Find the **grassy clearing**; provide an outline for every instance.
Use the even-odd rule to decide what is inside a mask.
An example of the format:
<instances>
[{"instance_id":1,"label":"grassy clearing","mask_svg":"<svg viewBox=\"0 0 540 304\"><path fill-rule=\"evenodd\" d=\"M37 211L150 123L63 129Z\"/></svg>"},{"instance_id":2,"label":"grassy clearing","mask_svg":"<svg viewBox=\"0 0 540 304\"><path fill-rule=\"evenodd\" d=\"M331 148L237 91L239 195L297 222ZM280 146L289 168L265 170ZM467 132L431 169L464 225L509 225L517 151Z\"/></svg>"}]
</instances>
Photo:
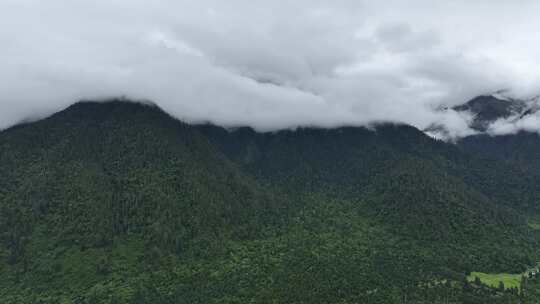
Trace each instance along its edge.
<instances>
[{"instance_id":1,"label":"grassy clearing","mask_svg":"<svg viewBox=\"0 0 540 304\"><path fill-rule=\"evenodd\" d=\"M497 274L490 274L478 272L473 272L466 278L471 282L475 280L475 277L478 277L481 281L483 283L489 286L497 288L499 286L499 282L503 282L505 289L509 289L510 288L515 287L519 288L522 274L509 274L505 273Z\"/></svg>"},{"instance_id":2,"label":"grassy clearing","mask_svg":"<svg viewBox=\"0 0 540 304\"><path fill-rule=\"evenodd\" d=\"M529 220L528 225L531 229L538 230L540 230L540 222L534 221L535 222L531 221L530 221Z\"/></svg>"},{"instance_id":3,"label":"grassy clearing","mask_svg":"<svg viewBox=\"0 0 540 304\"><path fill-rule=\"evenodd\" d=\"M530 228L536 230L540 230L540 217L536 216L528 218L527 223L529 227Z\"/></svg>"}]
</instances>

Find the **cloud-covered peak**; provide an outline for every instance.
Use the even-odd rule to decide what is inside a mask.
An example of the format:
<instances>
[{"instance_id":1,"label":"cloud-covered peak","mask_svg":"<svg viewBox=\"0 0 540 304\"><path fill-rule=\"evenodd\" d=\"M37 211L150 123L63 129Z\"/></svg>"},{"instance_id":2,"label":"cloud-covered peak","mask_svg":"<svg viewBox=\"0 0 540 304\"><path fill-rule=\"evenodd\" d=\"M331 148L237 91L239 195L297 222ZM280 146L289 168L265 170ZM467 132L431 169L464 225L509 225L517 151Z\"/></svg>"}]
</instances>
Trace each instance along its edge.
<instances>
[{"instance_id":1,"label":"cloud-covered peak","mask_svg":"<svg viewBox=\"0 0 540 304\"><path fill-rule=\"evenodd\" d=\"M469 112L474 117L470 125L472 129L483 132L487 130L493 122L502 119L507 119L511 117L520 116L524 113L527 108L527 103L523 100L510 98L500 94L495 94L491 95L482 95L474 98L464 104L453 107L454 110L458 112Z\"/></svg>"},{"instance_id":2,"label":"cloud-covered peak","mask_svg":"<svg viewBox=\"0 0 540 304\"><path fill-rule=\"evenodd\" d=\"M24 119L43 117L81 99L96 99L119 96L153 101L172 115L191 122L208 121L227 126L248 125L262 131L306 125L328 126L347 125L363 125L379 121L391 121L411 124L422 129L435 125L443 125L449 137L464 136L476 131L469 126L470 114L463 111L439 111L441 104L451 108L484 93L508 87L515 96L527 96L539 92L540 64L537 55L540 51L540 38L535 31L540 25L536 13L540 8L540 2L525 0L518 5L513 1L454 1L446 3L423 0L405 1L245 1L241 0L161 1L123 0L107 1L29 0L5 0L0 2L0 130ZM535 129L536 115L527 115L523 128ZM507 123L493 122L492 130L506 129Z\"/></svg>"},{"instance_id":3,"label":"cloud-covered peak","mask_svg":"<svg viewBox=\"0 0 540 304\"><path fill-rule=\"evenodd\" d=\"M450 139L453 137L460 137L482 133L489 134L494 136L499 135L514 134L520 131L536 132L540 132L540 97L534 97L526 99L521 99L509 96L503 92L497 92L497 93L478 96L462 104L451 107L439 107L437 111L451 115L458 115L468 128L470 132L467 134L461 134L457 136L452 136L446 123L434 123L426 128L425 131L432 136L445 139Z\"/></svg>"}]
</instances>

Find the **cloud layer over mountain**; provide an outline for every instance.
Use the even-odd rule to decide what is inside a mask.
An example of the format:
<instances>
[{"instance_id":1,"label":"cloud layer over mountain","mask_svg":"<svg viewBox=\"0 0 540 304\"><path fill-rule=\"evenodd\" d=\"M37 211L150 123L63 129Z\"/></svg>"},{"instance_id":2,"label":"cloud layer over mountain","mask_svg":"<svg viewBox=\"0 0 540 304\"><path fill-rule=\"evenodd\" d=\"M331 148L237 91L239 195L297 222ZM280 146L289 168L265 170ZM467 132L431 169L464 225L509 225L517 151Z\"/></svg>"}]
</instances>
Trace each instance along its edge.
<instances>
[{"instance_id":1,"label":"cloud layer over mountain","mask_svg":"<svg viewBox=\"0 0 540 304\"><path fill-rule=\"evenodd\" d=\"M5 128L22 120L42 117L81 99L91 99L125 95L131 98L152 100L174 116L189 121L210 121L227 126L250 125L262 130L308 125L332 126L346 124L360 125L375 121L392 121L408 123L423 129L435 122L444 125L454 137L470 134L466 117L454 111L436 111L438 106L460 104L477 95L507 88L512 95L525 97L540 92L540 61L537 55L540 51L540 19L536 16L540 9L538 1L443 1L416 0L412 1L326 1L300 0L294 1L144 0L0 0L0 128ZM540 122L531 116L526 128L540 129Z\"/></svg>"}]
</instances>

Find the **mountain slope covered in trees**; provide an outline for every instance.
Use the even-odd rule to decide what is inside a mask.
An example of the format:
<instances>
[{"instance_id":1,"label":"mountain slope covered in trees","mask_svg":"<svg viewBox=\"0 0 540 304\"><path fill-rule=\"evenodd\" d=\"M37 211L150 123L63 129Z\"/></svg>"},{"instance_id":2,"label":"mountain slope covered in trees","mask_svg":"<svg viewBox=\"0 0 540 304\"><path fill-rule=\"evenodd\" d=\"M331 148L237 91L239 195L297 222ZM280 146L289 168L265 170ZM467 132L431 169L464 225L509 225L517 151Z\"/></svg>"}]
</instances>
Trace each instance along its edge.
<instances>
[{"instance_id":1,"label":"mountain slope covered in trees","mask_svg":"<svg viewBox=\"0 0 540 304\"><path fill-rule=\"evenodd\" d=\"M305 128L260 134L249 128L230 130L210 125L189 125L175 120L155 106L119 101L103 103L82 102L43 120L17 126L0 133L0 298L7 303L413 303L489 303L517 301L524 295L489 290L464 282L470 271L519 273L538 262L538 235L527 223L527 218L537 215L540 193L539 176L515 162L501 160L496 156L431 139L412 126L382 125L373 128L349 127L330 129Z\"/></svg>"},{"instance_id":2,"label":"mountain slope covered in trees","mask_svg":"<svg viewBox=\"0 0 540 304\"><path fill-rule=\"evenodd\" d=\"M495 136L485 135L480 135L465 137L458 142L459 146L465 151L472 153L485 155L489 157L498 159L527 171L531 174L536 175L540 174L540 135L537 133L522 131L516 134Z\"/></svg>"}]
</instances>

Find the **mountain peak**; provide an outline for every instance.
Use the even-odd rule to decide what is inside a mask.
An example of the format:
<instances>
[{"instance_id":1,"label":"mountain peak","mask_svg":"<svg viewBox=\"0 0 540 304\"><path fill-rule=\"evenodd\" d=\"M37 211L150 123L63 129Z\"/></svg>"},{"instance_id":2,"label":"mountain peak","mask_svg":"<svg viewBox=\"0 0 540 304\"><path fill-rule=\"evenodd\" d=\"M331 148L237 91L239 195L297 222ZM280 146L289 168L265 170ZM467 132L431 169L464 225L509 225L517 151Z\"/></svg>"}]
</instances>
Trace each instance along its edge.
<instances>
[{"instance_id":1,"label":"mountain peak","mask_svg":"<svg viewBox=\"0 0 540 304\"><path fill-rule=\"evenodd\" d=\"M457 112L469 112L473 114L474 118L470 126L471 128L482 132L486 131L491 123L502 118L508 118L512 116L520 114L527 110L527 103L523 100L509 98L499 94L495 94L491 95L483 95L476 97L461 105L451 108Z\"/></svg>"}]
</instances>

